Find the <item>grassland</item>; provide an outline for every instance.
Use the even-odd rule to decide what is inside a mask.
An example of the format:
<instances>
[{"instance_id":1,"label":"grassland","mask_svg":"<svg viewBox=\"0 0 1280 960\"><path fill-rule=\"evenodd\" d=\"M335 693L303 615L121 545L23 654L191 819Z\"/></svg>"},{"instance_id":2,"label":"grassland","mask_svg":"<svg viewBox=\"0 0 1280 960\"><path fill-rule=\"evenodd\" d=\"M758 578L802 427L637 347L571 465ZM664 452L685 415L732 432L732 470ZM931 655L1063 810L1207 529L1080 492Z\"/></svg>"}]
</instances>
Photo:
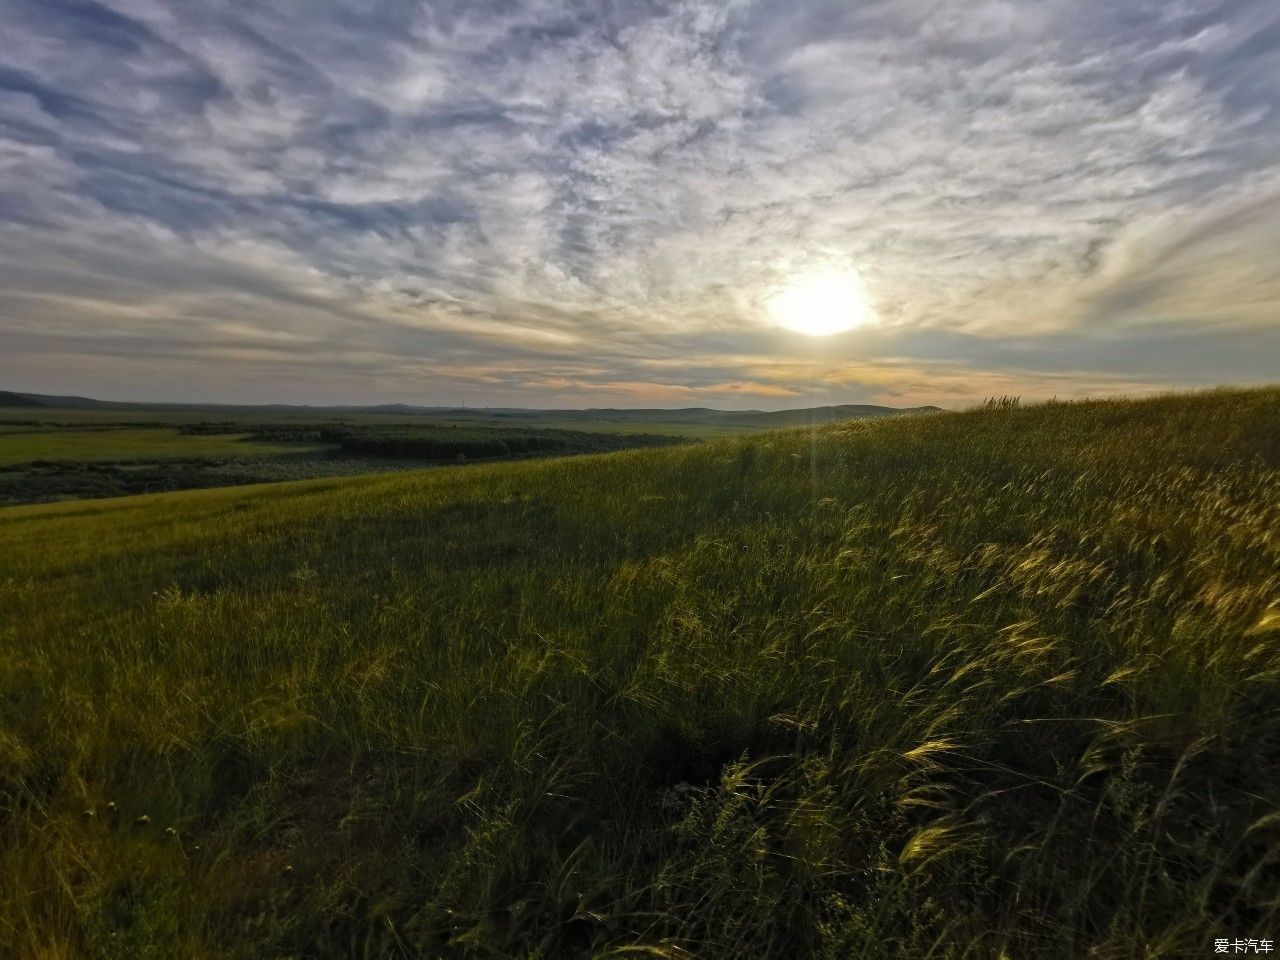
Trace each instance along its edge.
<instances>
[{"instance_id":1,"label":"grassland","mask_svg":"<svg viewBox=\"0 0 1280 960\"><path fill-rule=\"evenodd\" d=\"M872 420L666 449L0 510L0 944L29 957L1161 957L1212 955L1214 938L1280 934L1280 389Z\"/></svg>"},{"instance_id":2,"label":"grassland","mask_svg":"<svg viewBox=\"0 0 1280 960\"><path fill-rule=\"evenodd\" d=\"M646 446L667 446L683 442L680 438L656 434L613 434L572 430L516 428L508 429L488 427L460 429L456 426L397 427L366 427L353 431L346 429L321 430L320 438L336 441L344 452L390 458L413 457L431 460L486 459L534 455L566 455L578 453L607 452Z\"/></svg>"},{"instance_id":3,"label":"grassland","mask_svg":"<svg viewBox=\"0 0 1280 960\"><path fill-rule=\"evenodd\" d=\"M0 410L0 506L381 472L475 459L565 455L690 442L669 424L646 434L633 423L621 423L618 433L597 429L556 429L531 426L520 419L499 426L385 414L307 414L268 419L256 408L196 408L181 411L147 408L118 420L119 411L46 408Z\"/></svg>"},{"instance_id":4,"label":"grassland","mask_svg":"<svg viewBox=\"0 0 1280 960\"><path fill-rule=\"evenodd\" d=\"M29 429L0 432L0 465L46 460L134 460L179 457L212 456L265 455L298 451L297 445L249 442L249 434L188 435L171 428L122 428L89 430L58 429L40 430Z\"/></svg>"},{"instance_id":5,"label":"grassland","mask_svg":"<svg viewBox=\"0 0 1280 960\"><path fill-rule=\"evenodd\" d=\"M190 429L210 423L225 424L224 432L250 434L265 428L291 427L301 429L343 425L349 427L438 427L558 430L626 435L656 434L687 439L707 439L757 433L768 427L750 422L706 422L677 418L663 419L659 410L642 419L609 416L607 411L596 418L553 411L529 411L516 416L475 410L399 413L352 411L339 408L298 408L284 411L272 408L196 406L185 408L144 406L117 408L6 408L0 404L0 434L37 429L95 430L134 427L140 429Z\"/></svg>"}]
</instances>

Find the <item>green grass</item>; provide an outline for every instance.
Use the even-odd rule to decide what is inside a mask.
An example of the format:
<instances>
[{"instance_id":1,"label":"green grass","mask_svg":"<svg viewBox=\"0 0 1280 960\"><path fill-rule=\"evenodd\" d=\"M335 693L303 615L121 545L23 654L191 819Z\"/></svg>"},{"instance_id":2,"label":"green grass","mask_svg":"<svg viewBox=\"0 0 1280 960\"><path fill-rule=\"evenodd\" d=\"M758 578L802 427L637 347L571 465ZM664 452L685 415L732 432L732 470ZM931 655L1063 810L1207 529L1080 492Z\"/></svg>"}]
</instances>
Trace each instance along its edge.
<instances>
[{"instance_id":1,"label":"green grass","mask_svg":"<svg viewBox=\"0 0 1280 960\"><path fill-rule=\"evenodd\" d=\"M531 428L518 421L501 427L447 424L406 417L386 423L372 417L263 420L259 412L246 407L218 420L167 417L169 421L75 423L70 420L0 420L0 506L290 480L361 474L466 461L605 452L694 441L667 433L607 433L597 430L558 430Z\"/></svg>"},{"instance_id":2,"label":"green grass","mask_svg":"<svg viewBox=\"0 0 1280 960\"><path fill-rule=\"evenodd\" d=\"M354 427L425 427L562 429L580 432L628 435L655 434L692 439L702 439L759 433L759 426L693 422L675 419L636 420L555 416L554 412L513 416L487 415L480 411L469 411L464 414L436 413L375 413L341 410L283 411L271 408L194 406L187 408L154 407L91 409L47 407L0 408L0 434L52 428L89 430L106 428L171 426L178 428L212 422L232 423L238 432L250 433L260 428L292 425L299 428L329 426L336 423Z\"/></svg>"},{"instance_id":3,"label":"green grass","mask_svg":"<svg viewBox=\"0 0 1280 960\"><path fill-rule=\"evenodd\" d=\"M647 420L601 419L593 420L580 417L558 417L550 413L543 415L523 415L518 417L486 416L477 412L468 416L430 415L397 415L393 421L389 415L364 415L366 419L388 426L396 424L467 428L557 430L587 433L600 433L626 436L647 434L683 438L692 440L739 436L762 432L758 426L652 419Z\"/></svg>"},{"instance_id":4,"label":"green grass","mask_svg":"<svg viewBox=\"0 0 1280 960\"><path fill-rule=\"evenodd\" d=\"M215 435L185 435L168 428L120 428L91 430L14 430L0 433L0 465L21 463L39 460L108 460L206 456L249 456L298 451L302 447L296 444L247 443L245 434Z\"/></svg>"},{"instance_id":5,"label":"green grass","mask_svg":"<svg viewBox=\"0 0 1280 960\"><path fill-rule=\"evenodd\" d=\"M1214 937L1273 937L1280 932L1280 389L864 421L668 449L0 510L0 942L29 957L1150 957L1212 955Z\"/></svg>"},{"instance_id":6,"label":"green grass","mask_svg":"<svg viewBox=\"0 0 1280 960\"><path fill-rule=\"evenodd\" d=\"M589 431L538 429L521 426L515 428L422 426L391 426L323 429L319 433L320 438L339 444L343 452L355 455L396 458L411 457L428 460L491 459L515 456L558 455L610 452L647 446L667 446L685 441L678 438L656 434L611 434Z\"/></svg>"}]
</instances>

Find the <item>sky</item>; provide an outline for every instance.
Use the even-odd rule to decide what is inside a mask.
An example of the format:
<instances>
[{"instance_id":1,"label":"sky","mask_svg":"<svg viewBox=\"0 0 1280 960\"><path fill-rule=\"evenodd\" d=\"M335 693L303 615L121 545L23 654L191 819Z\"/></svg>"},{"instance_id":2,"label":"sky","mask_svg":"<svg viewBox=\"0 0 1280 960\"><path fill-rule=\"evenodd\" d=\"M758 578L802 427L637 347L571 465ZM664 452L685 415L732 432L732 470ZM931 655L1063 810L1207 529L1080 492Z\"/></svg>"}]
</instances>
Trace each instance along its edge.
<instances>
[{"instance_id":1,"label":"sky","mask_svg":"<svg viewBox=\"0 0 1280 960\"><path fill-rule=\"evenodd\" d=\"M849 0L496 2L0 0L0 389L165 401L463 404L475 406L706 406L771 409L840 402L963 407L995 394L1061 398L1278 381L1280 368L1280 5L1273 0ZM770 306L800 278L819 274L857 277L869 305L865 324L816 338L781 327Z\"/></svg>"}]
</instances>

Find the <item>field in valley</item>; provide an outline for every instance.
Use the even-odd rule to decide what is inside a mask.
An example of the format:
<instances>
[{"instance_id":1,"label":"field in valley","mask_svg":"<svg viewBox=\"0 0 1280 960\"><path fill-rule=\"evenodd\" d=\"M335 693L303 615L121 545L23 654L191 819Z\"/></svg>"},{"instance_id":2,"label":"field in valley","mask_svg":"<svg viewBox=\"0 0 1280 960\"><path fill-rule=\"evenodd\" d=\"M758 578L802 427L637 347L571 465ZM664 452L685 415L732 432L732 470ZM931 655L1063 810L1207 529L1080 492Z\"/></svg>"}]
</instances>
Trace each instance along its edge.
<instances>
[{"instance_id":1,"label":"field in valley","mask_svg":"<svg viewBox=\"0 0 1280 960\"><path fill-rule=\"evenodd\" d=\"M555 456L687 443L716 434L722 428L663 421L601 421L535 416L468 419L461 414L385 414L345 411L283 411L270 409L201 407L5 408L0 393L0 506L386 472L465 461ZM724 432L739 433L759 428L723 427Z\"/></svg>"},{"instance_id":2,"label":"field in valley","mask_svg":"<svg viewBox=\"0 0 1280 960\"><path fill-rule=\"evenodd\" d=\"M36 461L63 460L99 461L104 460L146 460L159 458L236 456L247 452L258 455L294 452L297 446L257 442L249 443L250 434L238 433L199 436L185 435L175 429L159 427L86 430L65 429L47 430L26 429L0 433L0 467Z\"/></svg>"},{"instance_id":3,"label":"field in valley","mask_svg":"<svg viewBox=\"0 0 1280 960\"><path fill-rule=\"evenodd\" d=\"M0 391L0 506L379 473L459 462L568 455L690 443L726 436L739 436L779 427L937 411L931 407L903 411L883 406L845 405L781 411L726 411L707 408L559 410L428 408L393 404L371 407L244 406L121 403Z\"/></svg>"},{"instance_id":4,"label":"field in valley","mask_svg":"<svg viewBox=\"0 0 1280 960\"><path fill-rule=\"evenodd\" d=\"M1212 954L1214 937L1280 939L1280 388L860 420L661 448L0 509L0 943L27 957L919 957L1154 958Z\"/></svg>"}]
</instances>

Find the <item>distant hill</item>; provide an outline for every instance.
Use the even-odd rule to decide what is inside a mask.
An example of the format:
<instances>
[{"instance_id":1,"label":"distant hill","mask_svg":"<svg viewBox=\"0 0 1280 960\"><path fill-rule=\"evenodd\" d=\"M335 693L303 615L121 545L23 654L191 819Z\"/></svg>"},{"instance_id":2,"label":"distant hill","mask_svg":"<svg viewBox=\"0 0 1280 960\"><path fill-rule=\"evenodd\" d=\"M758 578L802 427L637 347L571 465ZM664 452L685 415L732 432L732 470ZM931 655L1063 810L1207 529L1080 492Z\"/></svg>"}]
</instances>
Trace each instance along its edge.
<instances>
[{"instance_id":1,"label":"distant hill","mask_svg":"<svg viewBox=\"0 0 1280 960\"><path fill-rule=\"evenodd\" d=\"M0 407L45 408L83 408L87 409L116 408L135 406L134 404L110 401L104 401L83 397L34 394L9 391L0 391Z\"/></svg>"},{"instance_id":2,"label":"distant hill","mask_svg":"<svg viewBox=\"0 0 1280 960\"><path fill-rule=\"evenodd\" d=\"M726 425L759 426L775 426L780 427L832 422L843 420L909 414L940 412L941 408L934 406L905 408L860 404L837 405L768 412L758 411L730 412L717 412L717 422Z\"/></svg>"},{"instance_id":3,"label":"distant hill","mask_svg":"<svg viewBox=\"0 0 1280 960\"><path fill-rule=\"evenodd\" d=\"M417 407L401 404L388 404L365 409L370 412L416 414L430 413L445 415L454 420L540 420L544 419L598 423L660 423L711 426L734 426L762 428L796 426L882 416L938 412L943 408L931 406L905 408L860 404L845 404L775 411L748 410L742 411L700 407L668 409L664 408L604 408L570 409Z\"/></svg>"},{"instance_id":4,"label":"distant hill","mask_svg":"<svg viewBox=\"0 0 1280 960\"><path fill-rule=\"evenodd\" d=\"M407 414L436 413L453 409L448 407L424 406L417 406L401 403L388 403L367 407L357 408L362 412L394 414L402 413Z\"/></svg>"},{"instance_id":5,"label":"distant hill","mask_svg":"<svg viewBox=\"0 0 1280 960\"><path fill-rule=\"evenodd\" d=\"M28 408L45 406L39 401L21 394L8 391L0 391L0 407L17 407Z\"/></svg>"},{"instance_id":6,"label":"distant hill","mask_svg":"<svg viewBox=\"0 0 1280 960\"><path fill-rule=\"evenodd\" d=\"M435 414L446 415L452 420L555 420L600 423L629 423L633 422L765 428L810 425L853 419L941 411L935 406L901 408L863 404L845 404L775 411L747 410L723 410L705 407L675 408L610 408L560 409L424 406L396 403L361 406L324 406L273 404L264 405L137 403L105 401L75 396L57 396L0 391L0 407L92 409L260 411L398 414L411 415Z\"/></svg>"}]
</instances>

